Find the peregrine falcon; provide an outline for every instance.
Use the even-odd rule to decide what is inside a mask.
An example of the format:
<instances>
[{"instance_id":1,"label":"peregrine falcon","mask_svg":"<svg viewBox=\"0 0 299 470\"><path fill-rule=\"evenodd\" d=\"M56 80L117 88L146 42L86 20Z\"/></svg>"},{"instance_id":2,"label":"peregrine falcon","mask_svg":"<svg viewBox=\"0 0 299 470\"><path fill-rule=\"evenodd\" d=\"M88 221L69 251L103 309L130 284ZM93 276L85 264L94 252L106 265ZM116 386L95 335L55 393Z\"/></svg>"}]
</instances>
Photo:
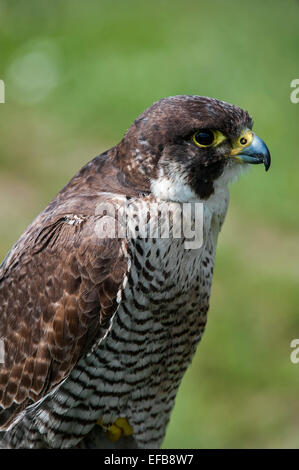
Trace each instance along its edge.
<instances>
[{"instance_id":1,"label":"peregrine falcon","mask_svg":"<svg viewBox=\"0 0 299 470\"><path fill-rule=\"evenodd\" d=\"M139 116L127 131L119 144L95 158L81 169L32 223L12 248L0 267L0 336L4 352L0 370L0 448L41 448L104 447L120 442L120 447L143 448L159 448L162 442L180 383L205 329L218 234L224 221L229 199L228 185L250 164L263 163L267 171L270 165L270 156L267 146L252 130L252 120L247 111L228 103L207 97L180 95L159 100ZM196 248L186 248L187 235L173 236L174 220L170 223L169 237L143 235L149 224L159 227L161 211L156 212L151 209L173 203L176 207L198 204L202 206L202 243ZM122 226L120 211L127 215L126 222L132 229L133 236L116 232L112 237L104 229Z\"/></svg>"}]
</instances>

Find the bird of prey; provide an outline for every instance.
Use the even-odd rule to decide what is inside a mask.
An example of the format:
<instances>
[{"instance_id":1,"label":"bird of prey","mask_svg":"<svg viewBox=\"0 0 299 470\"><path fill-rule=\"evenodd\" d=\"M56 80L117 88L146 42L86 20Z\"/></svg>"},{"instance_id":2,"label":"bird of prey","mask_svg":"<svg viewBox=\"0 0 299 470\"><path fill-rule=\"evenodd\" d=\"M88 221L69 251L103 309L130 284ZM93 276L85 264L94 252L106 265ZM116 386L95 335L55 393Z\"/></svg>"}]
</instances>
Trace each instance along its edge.
<instances>
[{"instance_id":1,"label":"bird of prey","mask_svg":"<svg viewBox=\"0 0 299 470\"><path fill-rule=\"evenodd\" d=\"M181 380L193 356L206 325L217 238L225 217L229 200L228 185L248 165L263 163L267 171L270 165L270 154L265 144L252 130L252 120L247 112L236 106L208 97L182 95L160 99L140 115L130 127L119 144L93 159L79 171L26 230L8 254L0 267L0 333L4 354L0 369L0 447L5 448L40 448L107 447L120 442L121 447L156 448L161 445ZM198 248L185 248L186 236L170 236L175 224L172 220L169 237L142 236L141 232L150 222L159 227L159 216L151 211L151 206L172 203L179 207L185 204L203 204L202 243ZM117 226L119 209L125 207L127 216L126 223L134 227L136 236L110 235L100 228L112 222ZM146 216L142 225L140 221L140 206ZM100 210L104 203L108 210Z\"/></svg>"}]
</instances>

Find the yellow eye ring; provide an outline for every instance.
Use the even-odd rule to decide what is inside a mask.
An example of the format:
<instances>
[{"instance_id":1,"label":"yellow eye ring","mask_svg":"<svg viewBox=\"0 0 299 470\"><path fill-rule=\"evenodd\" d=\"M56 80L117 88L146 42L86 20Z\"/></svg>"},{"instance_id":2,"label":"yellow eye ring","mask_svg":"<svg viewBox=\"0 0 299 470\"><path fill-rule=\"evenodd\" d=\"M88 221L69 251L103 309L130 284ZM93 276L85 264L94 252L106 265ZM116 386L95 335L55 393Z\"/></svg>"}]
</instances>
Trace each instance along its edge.
<instances>
[{"instance_id":1,"label":"yellow eye ring","mask_svg":"<svg viewBox=\"0 0 299 470\"><path fill-rule=\"evenodd\" d=\"M192 139L193 143L199 147L204 147L206 148L211 146L215 146L222 142L222 141L226 139L226 137L219 131L211 129L200 129L202 130L197 130L193 135Z\"/></svg>"},{"instance_id":2,"label":"yellow eye ring","mask_svg":"<svg viewBox=\"0 0 299 470\"><path fill-rule=\"evenodd\" d=\"M215 139L215 136L213 131L209 129L202 129L204 130L199 130L194 133L193 137L193 141L197 146L204 147L208 147L212 145Z\"/></svg>"}]
</instances>

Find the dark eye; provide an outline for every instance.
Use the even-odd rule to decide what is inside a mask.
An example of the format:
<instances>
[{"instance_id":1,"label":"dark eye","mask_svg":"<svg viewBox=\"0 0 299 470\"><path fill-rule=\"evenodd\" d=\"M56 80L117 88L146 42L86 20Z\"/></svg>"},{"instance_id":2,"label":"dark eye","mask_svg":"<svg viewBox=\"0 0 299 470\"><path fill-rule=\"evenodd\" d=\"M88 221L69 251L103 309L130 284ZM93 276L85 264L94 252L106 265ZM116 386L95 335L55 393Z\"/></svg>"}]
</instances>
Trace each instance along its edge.
<instances>
[{"instance_id":1,"label":"dark eye","mask_svg":"<svg viewBox=\"0 0 299 470\"><path fill-rule=\"evenodd\" d=\"M212 145L215 139L215 136L213 131L208 129L206 130L202 130L196 131L194 135L193 136L193 140L196 145L206 147Z\"/></svg>"}]
</instances>

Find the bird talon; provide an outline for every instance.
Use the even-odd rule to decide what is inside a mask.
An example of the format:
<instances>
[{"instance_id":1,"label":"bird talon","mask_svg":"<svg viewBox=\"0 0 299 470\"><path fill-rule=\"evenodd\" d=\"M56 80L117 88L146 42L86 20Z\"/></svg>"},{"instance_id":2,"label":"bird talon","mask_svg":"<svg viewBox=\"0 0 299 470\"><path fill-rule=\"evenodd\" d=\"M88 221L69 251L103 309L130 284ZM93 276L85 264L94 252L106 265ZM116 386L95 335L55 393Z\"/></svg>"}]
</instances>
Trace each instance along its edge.
<instances>
[{"instance_id":1,"label":"bird talon","mask_svg":"<svg viewBox=\"0 0 299 470\"><path fill-rule=\"evenodd\" d=\"M122 437L127 437L132 435L133 434L133 430L128 421L126 418L117 418L117 419L112 425L108 426L103 425L102 419L100 417L97 422L97 425L100 425L104 430L107 434L108 438L113 442L115 442L121 438Z\"/></svg>"}]
</instances>

